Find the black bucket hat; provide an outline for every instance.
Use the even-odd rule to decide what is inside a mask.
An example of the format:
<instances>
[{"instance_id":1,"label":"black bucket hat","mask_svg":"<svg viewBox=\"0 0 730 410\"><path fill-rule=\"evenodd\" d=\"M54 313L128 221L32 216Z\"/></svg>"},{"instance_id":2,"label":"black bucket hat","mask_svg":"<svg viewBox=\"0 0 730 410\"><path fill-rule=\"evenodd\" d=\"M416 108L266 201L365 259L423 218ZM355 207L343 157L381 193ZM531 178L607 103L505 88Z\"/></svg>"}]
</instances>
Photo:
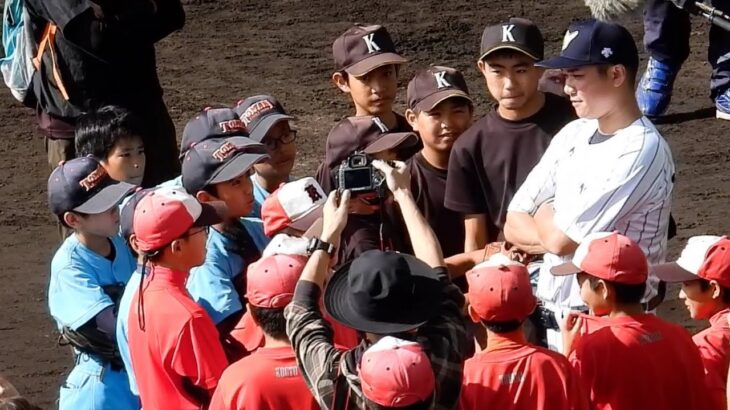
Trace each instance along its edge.
<instances>
[{"instance_id":1,"label":"black bucket hat","mask_svg":"<svg viewBox=\"0 0 730 410\"><path fill-rule=\"evenodd\" d=\"M374 250L363 253L351 263L342 266L334 274L325 290L324 297L325 309L334 319L348 327L364 332L384 335L406 332L420 327L437 314L442 296L443 283L439 279L436 271L425 263L412 255Z\"/></svg>"}]
</instances>

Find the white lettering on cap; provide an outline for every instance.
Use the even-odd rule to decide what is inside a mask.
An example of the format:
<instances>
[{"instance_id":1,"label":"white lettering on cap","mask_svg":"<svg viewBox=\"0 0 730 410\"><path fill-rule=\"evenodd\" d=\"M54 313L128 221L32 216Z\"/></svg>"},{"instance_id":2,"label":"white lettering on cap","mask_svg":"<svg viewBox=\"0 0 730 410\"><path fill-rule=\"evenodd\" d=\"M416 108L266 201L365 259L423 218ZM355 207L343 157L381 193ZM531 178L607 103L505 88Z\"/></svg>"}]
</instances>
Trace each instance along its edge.
<instances>
[{"instance_id":1,"label":"white lettering on cap","mask_svg":"<svg viewBox=\"0 0 730 410\"><path fill-rule=\"evenodd\" d=\"M570 44L578 35L580 31L576 31L572 32L568 30L565 35L562 46L562 50L565 50Z\"/></svg>"},{"instance_id":2,"label":"white lettering on cap","mask_svg":"<svg viewBox=\"0 0 730 410\"><path fill-rule=\"evenodd\" d=\"M453 86L445 79L445 76L446 72L444 71L440 71L442 72L435 72L434 75L435 79L436 77L437 86L439 89Z\"/></svg>"},{"instance_id":3,"label":"white lettering on cap","mask_svg":"<svg viewBox=\"0 0 730 410\"><path fill-rule=\"evenodd\" d=\"M502 28L502 42L515 42L515 39L512 33L512 31L515 27L514 23L509 25L503 25Z\"/></svg>"},{"instance_id":4,"label":"white lettering on cap","mask_svg":"<svg viewBox=\"0 0 730 410\"><path fill-rule=\"evenodd\" d=\"M612 54L613 56L613 51L611 48L607 47L605 47L601 52L601 53L607 60Z\"/></svg>"},{"instance_id":5,"label":"white lettering on cap","mask_svg":"<svg viewBox=\"0 0 730 410\"><path fill-rule=\"evenodd\" d=\"M371 33L363 37L363 41L364 40L368 48L368 53L373 53L377 51L381 51L381 48L374 41L374 34L376 33Z\"/></svg>"}]
</instances>

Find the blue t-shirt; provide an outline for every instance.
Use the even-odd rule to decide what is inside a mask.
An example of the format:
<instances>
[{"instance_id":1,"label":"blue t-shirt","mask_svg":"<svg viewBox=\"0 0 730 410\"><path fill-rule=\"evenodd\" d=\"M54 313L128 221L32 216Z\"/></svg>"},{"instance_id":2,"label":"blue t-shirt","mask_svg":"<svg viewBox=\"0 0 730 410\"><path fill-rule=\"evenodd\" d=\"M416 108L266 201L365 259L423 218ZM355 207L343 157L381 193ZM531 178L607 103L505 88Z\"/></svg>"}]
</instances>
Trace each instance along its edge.
<instances>
[{"instance_id":1,"label":"blue t-shirt","mask_svg":"<svg viewBox=\"0 0 730 410\"><path fill-rule=\"evenodd\" d=\"M211 229L208 237L206 259L203 265L192 269L186 285L187 289L194 300L207 311L214 323L217 324L230 315L239 311L243 308L239 294L233 283L234 278L244 272L245 266L243 258L233 250L235 245L231 240L215 229Z\"/></svg>"},{"instance_id":2,"label":"blue t-shirt","mask_svg":"<svg viewBox=\"0 0 730 410\"><path fill-rule=\"evenodd\" d=\"M135 395L139 396L139 391L137 387L132 365L131 354L129 350L128 331L128 321L132 300L140 285L141 275L140 271L141 267L138 267L131 276L126 286L122 297L120 301L116 326L116 337L118 348L128 376L130 389Z\"/></svg>"},{"instance_id":3,"label":"blue t-shirt","mask_svg":"<svg viewBox=\"0 0 730 410\"><path fill-rule=\"evenodd\" d=\"M104 291L102 287L109 285L125 285L128 281L136 266L136 262L120 235L110 238L115 250L115 257L113 262L89 249L79 241L76 235L72 234L63 243L55 254L51 263L51 276L48 295L50 312L60 330L64 326L76 330L93 318L104 309L114 305L113 301Z\"/></svg>"},{"instance_id":4,"label":"blue t-shirt","mask_svg":"<svg viewBox=\"0 0 730 410\"><path fill-rule=\"evenodd\" d=\"M254 173L251 177L253 187L254 205L251 214L247 217L240 218L244 226L249 233L257 247L261 251L266 248L271 239L264 234L263 222L261 218L261 210L263 202L270 196L270 193L259 184Z\"/></svg>"}]
</instances>

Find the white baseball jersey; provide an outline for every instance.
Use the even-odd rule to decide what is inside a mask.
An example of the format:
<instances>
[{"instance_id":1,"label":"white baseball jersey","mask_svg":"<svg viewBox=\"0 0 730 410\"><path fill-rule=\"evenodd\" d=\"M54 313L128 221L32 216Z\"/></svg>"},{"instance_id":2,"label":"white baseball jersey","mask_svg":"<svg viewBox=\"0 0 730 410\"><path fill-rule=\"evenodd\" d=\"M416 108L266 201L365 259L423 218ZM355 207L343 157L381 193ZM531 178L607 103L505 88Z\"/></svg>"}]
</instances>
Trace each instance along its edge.
<instances>
[{"instance_id":1,"label":"white baseball jersey","mask_svg":"<svg viewBox=\"0 0 730 410\"><path fill-rule=\"evenodd\" d=\"M568 124L556 135L542 158L531 172L510 203L509 211L534 214L542 203L549 199L554 199L555 225L574 241L580 243L587 234L602 231L617 231L637 242L646 254L650 264L665 262L674 168L671 152L667 143L648 119L641 118L630 125L616 132L613 136L598 142L592 140L598 129L598 120L578 119ZM572 255L560 256L546 253L538 279L537 296L549 305L562 308L583 306L575 276L555 277L549 271L551 267L570 260ZM656 295L657 278L650 278L645 301Z\"/></svg>"}]
</instances>

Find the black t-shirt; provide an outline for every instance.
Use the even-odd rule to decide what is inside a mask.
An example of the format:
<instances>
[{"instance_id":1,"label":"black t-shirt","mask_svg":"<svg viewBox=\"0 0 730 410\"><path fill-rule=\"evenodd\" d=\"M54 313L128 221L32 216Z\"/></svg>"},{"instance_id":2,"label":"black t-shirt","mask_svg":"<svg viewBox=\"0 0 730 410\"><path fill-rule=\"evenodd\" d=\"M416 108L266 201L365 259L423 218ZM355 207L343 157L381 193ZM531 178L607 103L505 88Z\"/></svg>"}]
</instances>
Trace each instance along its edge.
<instances>
[{"instance_id":1,"label":"black t-shirt","mask_svg":"<svg viewBox=\"0 0 730 410\"><path fill-rule=\"evenodd\" d=\"M504 225L509 204L515 193L546 150L552 137L565 125L577 117L568 99L547 92L544 107L534 115L521 121L511 121L501 118L495 109L475 123L458 138L451 152L446 190L445 207L461 214L486 214L489 241L496 240Z\"/></svg>"},{"instance_id":2,"label":"black t-shirt","mask_svg":"<svg viewBox=\"0 0 730 410\"><path fill-rule=\"evenodd\" d=\"M43 67L33 78L34 93L42 110L61 118L74 118L82 113L104 105L115 104L134 111L143 111L160 103L162 92L157 75L154 44L174 31L182 27L185 17L180 0L159 0L155 2L136 0L121 2L104 2L104 9L87 0L66 0L60 1L26 0L32 29L37 41L41 39L48 22L52 22L58 27L52 50L46 48L42 60ZM68 102L58 91L53 69L54 58L61 79L68 93Z\"/></svg>"},{"instance_id":3,"label":"black t-shirt","mask_svg":"<svg viewBox=\"0 0 730 410\"><path fill-rule=\"evenodd\" d=\"M444 206L447 178L447 170L438 169L430 164L421 153L418 153L407 162L411 177L411 187L416 203L436 235L441 245L444 256L448 257L463 252L465 235L462 215L449 209Z\"/></svg>"}]
</instances>

